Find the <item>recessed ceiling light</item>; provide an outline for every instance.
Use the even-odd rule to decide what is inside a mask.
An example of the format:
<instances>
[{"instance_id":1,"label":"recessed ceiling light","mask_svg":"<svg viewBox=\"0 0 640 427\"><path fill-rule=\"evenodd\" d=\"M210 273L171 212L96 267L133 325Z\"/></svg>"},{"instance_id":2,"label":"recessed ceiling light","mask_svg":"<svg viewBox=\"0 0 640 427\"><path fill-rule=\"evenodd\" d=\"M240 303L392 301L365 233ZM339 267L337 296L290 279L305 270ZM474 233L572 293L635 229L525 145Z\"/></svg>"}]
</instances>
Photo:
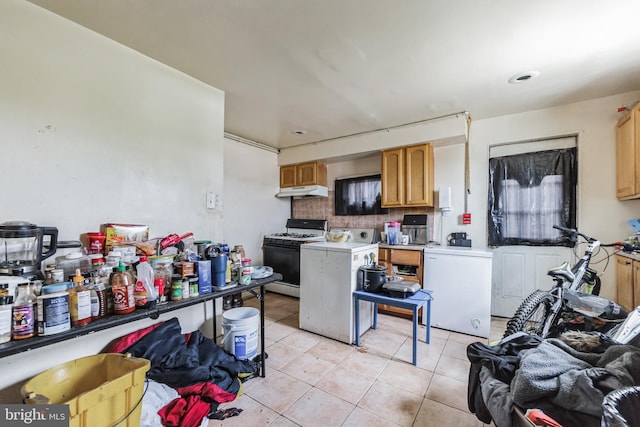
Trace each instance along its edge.
<instances>
[{"instance_id":1,"label":"recessed ceiling light","mask_svg":"<svg viewBox=\"0 0 640 427\"><path fill-rule=\"evenodd\" d=\"M293 135L300 136L306 134L306 131L302 130L292 130L290 133Z\"/></svg>"},{"instance_id":2,"label":"recessed ceiling light","mask_svg":"<svg viewBox=\"0 0 640 427\"><path fill-rule=\"evenodd\" d=\"M520 73L519 73L511 77L508 81L511 84L518 84L526 82L536 77L540 74L539 71L528 71Z\"/></svg>"}]
</instances>

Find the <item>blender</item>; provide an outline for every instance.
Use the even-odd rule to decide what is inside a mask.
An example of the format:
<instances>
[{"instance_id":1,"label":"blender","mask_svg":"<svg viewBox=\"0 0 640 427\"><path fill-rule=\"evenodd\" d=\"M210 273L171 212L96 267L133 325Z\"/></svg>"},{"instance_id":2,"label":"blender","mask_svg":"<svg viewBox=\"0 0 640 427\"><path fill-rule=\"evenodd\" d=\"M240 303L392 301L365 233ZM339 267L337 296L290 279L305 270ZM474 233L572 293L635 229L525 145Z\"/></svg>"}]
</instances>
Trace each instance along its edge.
<instances>
[{"instance_id":1,"label":"blender","mask_svg":"<svg viewBox=\"0 0 640 427\"><path fill-rule=\"evenodd\" d=\"M28 222L18 221L11 221L0 224L0 275L29 277L42 280L41 261L55 254L57 247L58 230L54 227L40 227ZM48 237L46 246L44 240Z\"/></svg>"}]
</instances>

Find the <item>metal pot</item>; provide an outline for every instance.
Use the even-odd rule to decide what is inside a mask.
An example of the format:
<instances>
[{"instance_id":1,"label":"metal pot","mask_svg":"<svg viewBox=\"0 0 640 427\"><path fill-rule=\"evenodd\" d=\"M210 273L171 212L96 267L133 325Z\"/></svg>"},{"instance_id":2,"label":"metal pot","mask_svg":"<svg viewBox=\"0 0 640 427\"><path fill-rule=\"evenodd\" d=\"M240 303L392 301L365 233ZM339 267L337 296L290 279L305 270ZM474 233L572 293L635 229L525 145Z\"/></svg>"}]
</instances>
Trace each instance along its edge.
<instances>
[{"instance_id":1,"label":"metal pot","mask_svg":"<svg viewBox=\"0 0 640 427\"><path fill-rule=\"evenodd\" d=\"M367 292L378 293L382 291L382 287L386 282L386 268L382 266L369 265L371 266L360 266L357 275L357 280L358 288Z\"/></svg>"}]
</instances>

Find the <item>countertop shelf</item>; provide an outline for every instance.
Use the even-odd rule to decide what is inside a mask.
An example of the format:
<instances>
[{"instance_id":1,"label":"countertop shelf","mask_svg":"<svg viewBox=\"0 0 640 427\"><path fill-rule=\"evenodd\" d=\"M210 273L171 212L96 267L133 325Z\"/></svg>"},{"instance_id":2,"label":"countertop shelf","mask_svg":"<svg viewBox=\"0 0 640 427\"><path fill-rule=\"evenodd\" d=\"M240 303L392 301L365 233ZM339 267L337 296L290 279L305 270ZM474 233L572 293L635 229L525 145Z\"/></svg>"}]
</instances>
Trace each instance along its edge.
<instances>
[{"instance_id":1,"label":"countertop shelf","mask_svg":"<svg viewBox=\"0 0 640 427\"><path fill-rule=\"evenodd\" d=\"M392 245L385 243L379 243L379 248L391 249L404 250L409 250L422 251L425 249L426 245L417 245L413 244L403 245Z\"/></svg>"},{"instance_id":2,"label":"countertop shelf","mask_svg":"<svg viewBox=\"0 0 640 427\"><path fill-rule=\"evenodd\" d=\"M282 280L282 274L276 273L267 278L252 280L250 284L237 286L232 288L185 299L180 301L171 301L151 309L137 309L132 313L124 315L111 315L105 318L94 321L85 326L71 328L70 330L52 335L44 336L38 336L21 340L15 340L0 344L0 358L43 347L56 343L84 336L99 331L115 327L135 321L148 318L157 319L161 314L177 310L229 295L244 291L251 291L255 288L276 281Z\"/></svg>"},{"instance_id":3,"label":"countertop shelf","mask_svg":"<svg viewBox=\"0 0 640 427\"><path fill-rule=\"evenodd\" d=\"M619 255L633 260L640 261L640 253L636 252L628 252L618 251L613 253L616 255Z\"/></svg>"}]
</instances>

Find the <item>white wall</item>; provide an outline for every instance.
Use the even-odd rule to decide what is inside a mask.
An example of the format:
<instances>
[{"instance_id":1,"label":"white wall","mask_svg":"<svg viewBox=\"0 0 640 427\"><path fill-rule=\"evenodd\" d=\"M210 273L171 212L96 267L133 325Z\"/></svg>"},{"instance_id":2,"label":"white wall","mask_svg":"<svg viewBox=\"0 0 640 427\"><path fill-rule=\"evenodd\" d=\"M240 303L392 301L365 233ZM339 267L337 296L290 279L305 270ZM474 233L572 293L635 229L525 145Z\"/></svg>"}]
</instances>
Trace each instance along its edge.
<instances>
[{"instance_id":1,"label":"white wall","mask_svg":"<svg viewBox=\"0 0 640 427\"><path fill-rule=\"evenodd\" d=\"M578 208L578 229L605 242L613 242L626 238L632 231L625 221L640 216L640 200L618 201L616 195L615 125L621 114L616 112L619 106L628 105L640 99L640 91L548 109L478 121L473 123L471 133L472 184L475 188L471 197L471 205L478 218L470 227L474 236L483 237L482 244L486 246L486 207L488 170L487 166L489 146L493 144L572 134L578 134L578 167L579 171ZM595 265L598 272L607 267L602 278L602 296L615 299L615 263L612 258L607 266L603 263Z\"/></svg>"},{"instance_id":2,"label":"white wall","mask_svg":"<svg viewBox=\"0 0 640 427\"><path fill-rule=\"evenodd\" d=\"M0 4L0 53L4 67L0 84L0 142L3 154L0 158L0 169L3 179L3 199L0 220L26 220L38 224L58 227L61 240L77 239L82 232L95 231L103 222L126 222L150 224L152 236L192 231L199 237L222 239L221 209L206 210L205 195L209 191L222 195L223 183L222 166L224 111L224 93L29 3L17 0L8 0Z\"/></svg>"},{"instance_id":3,"label":"white wall","mask_svg":"<svg viewBox=\"0 0 640 427\"><path fill-rule=\"evenodd\" d=\"M435 190L447 186L451 186L453 208L450 216L444 218L442 231L438 222L442 219L436 208L435 240L454 231L464 231L468 233L475 247L486 247L488 157L489 145L571 134L578 134L579 199L578 212L578 228L586 234L594 236L605 242L611 242L623 239L631 233L627 220L640 217L640 200L618 201L615 195L615 124L621 114L616 112L618 106L627 106L640 99L639 91L559 107L488 119L473 121L470 130L470 192L467 209L472 215L472 224L461 225L461 214L465 211L464 198L465 185L464 176L464 144L436 139L434 152L435 162ZM281 159L310 160L314 158L338 159L347 152L336 150L333 141L298 148L290 153L288 148L282 150ZM413 144L421 141L435 141L428 137L433 133L424 125L389 131L384 137L396 146ZM370 153L372 146L376 146L382 136L375 134L368 138L364 135L339 140L350 154L359 152ZM615 262L611 259L604 273L602 296L615 299ZM356 168L349 170L350 162L339 161L340 174L355 174ZM604 262L595 266L600 272L605 266ZM458 139L457 131L450 136Z\"/></svg>"},{"instance_id":4,"label":"white wall","mask_svg":"<svg viewBox=\"0 0 640 427\"><path fill-rule=\"evenodd\" d=\"M315 160L331 159L342 161L364 154L372 154L388 148L421 143L429 141L442 140L464 142L467 128L467 116L462 113L409 126L405 126L366 133L354 136L338 138L331 140L282 149L279 156L279 164L283 165Z\"/></svg>"},{"instance_id":5,"label":"white wall","mask_svg":"<svg viewBox=\"0 0 640 427\"><path fill-rule=\"evenodd\" d=\"M58 228L61 240L77 240L82 232L97 230L103 222L127 222L150 224L152 236L191 231L199 238L223 241L222 214L223 197L216 209L206 209L205 193L223 194L223 149L224 93L23 0L0 1L0 57L2 61L2 75L0 79L0 165L3 201L0 205L0 221L23 220ZM114 329L2 359L4 369L0 389L4 389L61 361L96 353L111 339L149 324L151 320L136 322ZM176 312L185 332L209 325L210 304ZM11 401L8 390L0 391L0 401Z\"/></svg>"},{"instance_id":6,"label":"white wall","mask_svg":"<svg viewBox=\"0 0 640 427\"><path fill-rule=\"evenodd\" d=\"M341 178L347 178L362 175L379 174L381 171L381 160L380 153L379 152L356 159L330 163L327 166L327 178L329 190L335 190L335 180Z\"/></svg>"},{"instance_id":7,"label":"white wall","mask_svg":"<svg viewBox=\"0 0 640 427\"><path fill-rule=\"evenodd\" d=\"M246 256L252 260L253 265L262 265L263 256L262 251L262 239L264 235L284 231L286 222L290 215L291 204L291 198L278 198L274 196L279 190L279 170L276 153L230 139L224 138L224 145L224 231L225 241L232 247L237 244L242 244L245 250Z\"/></svg>"},{"instance_id":8,"label":"white wall","mask_svg":"<svg viewBox=\"0 0 640 427\"><path fill-rule=\"evenodd\" d=\"M456 231L464 231L469 233L468 238L471 239L474 246L478 246L475 239L480 236L476 236L468 230L469 225L463 225L461 217L465 210L464 199L465 178L464 171L464 144L456 144L454 145L448 145L434 149L434 163L435 167L434 180L435 199L434 220L434 233L433 240L443 245L446 245L447 237L449 233ZM446 187L451 187L451 211L444 217L439 208L439 190ZM476 215L472 215L472 223L479 220Z\"/></svg>"}]
</instances>

